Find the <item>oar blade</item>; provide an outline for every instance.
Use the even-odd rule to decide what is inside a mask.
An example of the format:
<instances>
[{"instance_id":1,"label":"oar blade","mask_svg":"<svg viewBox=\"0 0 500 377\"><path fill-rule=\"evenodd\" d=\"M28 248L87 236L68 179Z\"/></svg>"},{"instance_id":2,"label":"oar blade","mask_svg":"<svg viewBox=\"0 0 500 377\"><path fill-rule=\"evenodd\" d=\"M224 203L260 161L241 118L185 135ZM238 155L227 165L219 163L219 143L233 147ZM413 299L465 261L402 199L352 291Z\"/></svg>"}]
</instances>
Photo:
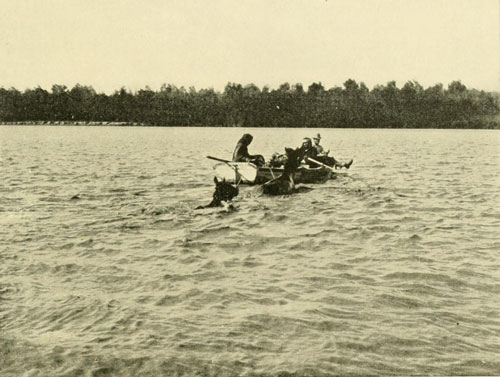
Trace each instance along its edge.
<instances>
[{"instance_id":1,"label":"oar blade","mask_svg":"<svg viewBox=\"0 0 500 377\"><path fill-rule=\"evenodd\" d=\"M224 179L228 182L233 183L237 183L241 181L243 183L251 184L255 183L257 176L258 172L258 168L254 165L249 163L218 163L213 166L216 176L221 179Z\"/></svg>"}]
</instances>

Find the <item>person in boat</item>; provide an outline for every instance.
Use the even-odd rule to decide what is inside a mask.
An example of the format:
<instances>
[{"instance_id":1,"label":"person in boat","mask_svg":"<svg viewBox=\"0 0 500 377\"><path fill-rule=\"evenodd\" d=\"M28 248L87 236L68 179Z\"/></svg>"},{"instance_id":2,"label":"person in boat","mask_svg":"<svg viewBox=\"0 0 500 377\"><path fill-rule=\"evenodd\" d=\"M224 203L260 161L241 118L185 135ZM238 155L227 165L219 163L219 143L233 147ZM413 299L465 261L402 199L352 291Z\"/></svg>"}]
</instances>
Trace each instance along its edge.
<instances>
[{"instance_id":1,"label":"person in boat","mask_svg":"<svg viewBox=\"0 0 500 377\"><path fill-rule=\"evenodd\" d=\"M318 156L323 155L327 155L328 153L329 152L325 152L324 148L319 144L321 139L321 135L318 133L314 138L313 136L314 145L314 149L315 147Z\"/></svg>"},{"instance_id":2,"label":"person in boat","mask_svg":"<svg viewBox=\"0 0 500 377\"><path fill-rule=\"evenodd\" d=\"M253 136L249 134L244 134L238 142L233 153L232 162L250 162L256 164L257 166L261 166L265 164L265 158L261 155L250 155L248 151L248 145L253 141Z\"/></svg>"},{"instance_id":3,"label":"person in boat","mask_svg":"<svg viewBox=\"0 0 500 377\"><path fill-rule=\"evenodd\" d=\"M298 160L299 164L303 162L307 164L311 167L315 167L320 166L308 160L308 158L312 158L316 159L318 155L317 148L312 143L311 138L305 137L301 146L294 151L296 151L295 155ZM269 161L268 165L271 167L280 167L284 165L288 159L288 156L285 154L274 153Z\"/></svg>"},{"instance_id":4,"label":"person in boat","mask_svg":"<svg viewBox=\"0 0 500 377\"><path fill-rule=\"evenodd\" d=\"M298 157L302 163L302 161L310 166L311 167L316 166L318 165L307 159L311 158L316 159L318 154L316 148L314 147L310 138L306 137L303 141L302 145L298 148L297 149L298 153Z\"/></svg>"},{"instance_id":5,"label":"person in boat","mask_svg":"<svg viewBox=\"0 0 500 377\"><path fill-rule=\"evenodd\" d=\"M353 162L352 159L347 162L342 162L337 160L332 156L328 156L329 150L325 152L324 148L319 144L322 136L318 133L313 139L314 140L314 144L313 148L315 148L317 153L315 160L316 160L337 169L344 167L348 170Z\"/></svg>"}]
</instances>

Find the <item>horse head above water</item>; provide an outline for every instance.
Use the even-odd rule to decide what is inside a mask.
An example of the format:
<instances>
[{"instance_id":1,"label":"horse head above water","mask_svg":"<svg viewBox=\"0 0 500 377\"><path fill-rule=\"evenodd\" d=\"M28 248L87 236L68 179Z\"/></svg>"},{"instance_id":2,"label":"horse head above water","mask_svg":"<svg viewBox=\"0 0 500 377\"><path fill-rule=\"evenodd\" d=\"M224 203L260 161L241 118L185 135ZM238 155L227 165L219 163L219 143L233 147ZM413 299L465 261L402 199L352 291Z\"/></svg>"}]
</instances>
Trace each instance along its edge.
<instances>
[{"instance_id":1,"label":"horse head above water","mask_svg":"<svg viewBox=\"0 0 500 377\"><path fill-rule=\"evenodd\" d=\"M225 178L221 181L218 180L217 177L214 177L215 189L212 201L208 205L204 206L200 206L195 209L200 209L214 207L218 207L222 206L222 202L229 202L235 197L239 194L239 189L231 184L225 181Z\"/></svg>"},{"instance_id":2,"label":"horse head above water","mask_svg":"<svg viewBox=\"0 0 500 377\"><path fill-rule=\"evenodd\" d=\"M290 148L285 148L286 156L286 160L284 166L284 170L283 175L293 175L298 168L300 166L302 157L299 150Z\"/></svg>"},{"instance_id":3,"label":"horse head above water","mask_svg":"<svg viewBox=\"0 0 500 377\"><path fill-rule=\"evenodd\" d=\"M263 194L272 195L287 195L292 193L295 189L294 174L300 165L300 162L302 157L299 150L294 149L290 148L285 148L286 155L284 157L284 169L282 174L278 177L272 180L265 183L261 186Z\"/></svg>"}]
</instances>

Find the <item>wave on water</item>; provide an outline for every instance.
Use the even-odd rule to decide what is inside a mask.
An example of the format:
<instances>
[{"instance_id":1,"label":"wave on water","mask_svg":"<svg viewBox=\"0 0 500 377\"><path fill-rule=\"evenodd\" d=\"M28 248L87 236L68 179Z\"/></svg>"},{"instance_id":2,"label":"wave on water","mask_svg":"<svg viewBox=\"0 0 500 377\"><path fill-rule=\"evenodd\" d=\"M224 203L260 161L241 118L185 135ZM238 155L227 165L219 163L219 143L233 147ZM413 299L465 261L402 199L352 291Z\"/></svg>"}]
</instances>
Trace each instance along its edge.
<instances>
[{"instance_id":1,"label":"wave on water","mask_svg":"<svg viewBox=\"0 0 500 377\"><path fill-rule=\"evenodd\" d=\"M462 156L498 156L495 132L433 131L431 138L425 130L319 130L332 149L341 139L342 152L354 156L356 163L325 183L302 185L308 188L289 196L267 197L254 188L242 186L232 206L195 210L211 201L214 188L211 164L203 155L231 155L226 140L237 140L244 131L254 134L255 148L268 155L303 138L304 129L224 129L50 128L41 126L22 130L14 127L0 128L3 168L0 172L0 368L1 376L297 376L382 375L500 375L499 352L500 314L497 303L500 291L498 166L500 159L491 159L479 169L464 169ZM225 140L208 146L200 135L209 131L211 140Z\"/></svg>"}]
</instances>

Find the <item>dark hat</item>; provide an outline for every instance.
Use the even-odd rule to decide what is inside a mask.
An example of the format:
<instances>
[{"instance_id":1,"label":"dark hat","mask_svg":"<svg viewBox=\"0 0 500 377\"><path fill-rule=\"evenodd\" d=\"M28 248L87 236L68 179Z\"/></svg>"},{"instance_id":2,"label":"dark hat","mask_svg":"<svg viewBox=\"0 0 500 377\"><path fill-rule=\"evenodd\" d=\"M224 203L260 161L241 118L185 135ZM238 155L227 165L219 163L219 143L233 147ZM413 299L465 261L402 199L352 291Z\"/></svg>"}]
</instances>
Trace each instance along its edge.
<instances>
[{"instance_id":1,"label":"dark hat","mask_svg":"<svg viewBox=\"0 0 500 377\"><path fill-rule=\"evenodd\" d=\"M321 135L319 133L314 137L312 138L315 140L320 140L321 139Z\"/></svg>"}]
</instances>

